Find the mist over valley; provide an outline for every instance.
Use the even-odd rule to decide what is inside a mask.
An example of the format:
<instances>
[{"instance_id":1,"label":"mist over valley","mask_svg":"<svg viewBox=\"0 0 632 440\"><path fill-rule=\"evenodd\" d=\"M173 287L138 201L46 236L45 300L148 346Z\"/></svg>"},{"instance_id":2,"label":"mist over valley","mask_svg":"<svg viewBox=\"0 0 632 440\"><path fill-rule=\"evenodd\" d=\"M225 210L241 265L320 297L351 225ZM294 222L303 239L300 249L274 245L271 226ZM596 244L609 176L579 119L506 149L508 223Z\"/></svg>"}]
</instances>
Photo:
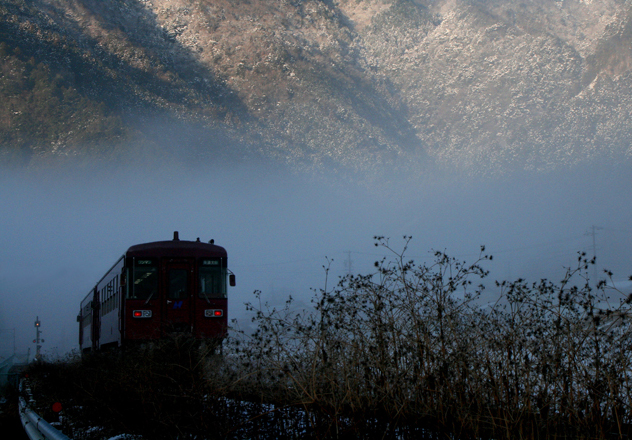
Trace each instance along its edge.
<instances>
[{"instance_id":1,"label":"mist over valley","mask_svg":"<svg viewBox=\"0 0 632 440\"><path fill-rule=\"evenodd\" d=\"M227 167L169 174L166 170L133 169L83 172L73 169L2 172L0 195L3 206L0 267L0 317L3 329L15 328L20 351L32 346L35 316L39 316L46 341L44 348L50 355L59 355L77 346L77 315L82 298L130 245L171 239L176 229L183 240L213 240L228 251L229 268L237 275L237 286L229 289L229 319L238 318L240 329L250 328L244 303L254 300L253 291L262 291L262 300L279 307L291 294L298 307L308 307L318 289L334 286L342 275L374 273L373 262L394 256L374 245L373 235L388 236L395 251L403 250L403 235L414 236L405 255L419 263L432 263L432 250L440 250L462 261L475 262L483 245L494 260L483 265L491 271L483 301L493 301L497 294L492 281L547 278L558 282L567 268L576 266L577 252L593 253L592 229L595 225L597 264L593 273L603 279L602 268L613 270L616 281L624 282L630 274L630 243L629 169L612 166L546 174L533 172L494 178L452 177L450 173L416 176L401 176L370 185L353 183L335 176L295 174L269 174L265 168ZM323 267L330 267L328 278Z\"/></svg>"},{"instance_id":2,"label":"mist over valley","mask_svg":"<svg viewBox=\"0 0 632 440\"><path fill-rule=\"evenodd\" d=\"M596 276L608 267L622 283L632 274L630 173L630 8L628 2L411 1L179 1L6 0L0 4L0 198L0 330L16 329L17 351L31 350L36 315L43 322L45 354L55 357L77 347L77 316L80 300L130 245L170 239L176 229L183 240L213 240L228 251L229 268L237 274L237 287L229 289L229 315L247 329L249 321L244 305L257 289L270 304L283 304L289 294L307 308L314 291L325 287L325 265L330 268L327 287L346 274L368 274L387 252L373 245L373 235L388 236L394 249L401 249L404 234L414 236L406 255L418 262L431 262L433 248L465 261L475 261L483 244L494 259L484 264L491 272L485 300L494 299L493 279L559 280L581 251L597 255ZM0 356L12 350L11 334L3 330Z\"/></svg>"}]
</instances>

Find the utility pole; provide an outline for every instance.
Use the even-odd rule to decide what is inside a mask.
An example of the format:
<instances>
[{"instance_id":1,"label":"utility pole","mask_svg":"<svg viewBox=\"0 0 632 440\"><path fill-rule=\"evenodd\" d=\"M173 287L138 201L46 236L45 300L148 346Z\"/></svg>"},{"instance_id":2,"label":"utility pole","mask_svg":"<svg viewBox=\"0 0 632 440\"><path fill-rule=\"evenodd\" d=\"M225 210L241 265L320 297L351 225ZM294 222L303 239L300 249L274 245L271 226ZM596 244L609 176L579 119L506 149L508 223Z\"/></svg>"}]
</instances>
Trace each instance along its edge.
<instances>
[{"instance_id":1,"label":"utility pole","mask_svg":"<svg viewBox=\"0 0 632 440\"><path fill-rule=\"evenodd\" d=\"M597 278L596 253L596 231L604 229L602 228L604 227L600 227L593 225L592 224L591 231L590 231L584 234L591 237L592 235L592 239L593 261L594 259L595 263L593 266L594 276L594 281L596 286Z\"/></svg>"},{"instance_id":2,"label":"utility pole","mask_svg":"<svg viewBox=\"0 0 632 440\"><path fill-rule=\"evenodd\" d=\"M40 333L43 333L40 329L41 323L38 316L37 315L34 325L36 329L36 340L35 338L33 342L36 344L36 349L35 360L40 360L41 356L41 350L42 346L40 344L44 342L44 341L45 340L40 338Z\"/></svg>"},{"instance_id":3,"label":"utility pole","mask_svg":"<svg viewBox=\"0 0 632 440\"><path fill-rule=\"evenodd\" d=\"M346 269L347 267L347 272L349 276L352 275L353 270L351 256L351 251L348 251L344 253L348 254L347 255L347 259L345 263Z\"/></svg>"}]
</instances>

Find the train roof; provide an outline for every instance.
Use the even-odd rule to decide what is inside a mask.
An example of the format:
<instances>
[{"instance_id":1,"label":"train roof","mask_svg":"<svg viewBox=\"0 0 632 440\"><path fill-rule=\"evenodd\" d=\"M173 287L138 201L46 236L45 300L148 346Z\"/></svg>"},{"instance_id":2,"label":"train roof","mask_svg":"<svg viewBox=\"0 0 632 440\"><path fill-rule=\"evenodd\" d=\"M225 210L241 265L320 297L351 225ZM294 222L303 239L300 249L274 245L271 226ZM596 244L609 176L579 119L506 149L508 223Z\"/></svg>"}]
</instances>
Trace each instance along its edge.
<instances>
[{"instance_id":1,"label":"train roof","mask_svg":"<svg viewBox=\"0 0 632 440\"><path fill-rule=\"evenodd\" d=\"M129 248L126 253L126 257L226 257L228 252L222 247L214 244L212 239L209 243L199 241L192 241L180 240L176 230L173 240L152 242L134 245Z\"/></svg>"}]
</instances>

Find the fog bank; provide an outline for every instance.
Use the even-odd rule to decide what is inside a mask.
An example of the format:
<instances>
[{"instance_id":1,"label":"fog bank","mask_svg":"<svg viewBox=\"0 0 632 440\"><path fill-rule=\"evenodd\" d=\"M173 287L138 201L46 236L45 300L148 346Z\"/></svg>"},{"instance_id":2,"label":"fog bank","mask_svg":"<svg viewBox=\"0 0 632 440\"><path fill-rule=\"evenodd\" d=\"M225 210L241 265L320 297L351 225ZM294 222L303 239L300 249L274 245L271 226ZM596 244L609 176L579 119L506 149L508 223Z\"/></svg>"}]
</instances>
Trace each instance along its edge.
<instances>
[{"instance_id":1,"label":"fog bank","mask_svg":"<svg viewBox=\"0 0 632 440\"><path fill-rule=\"evenodd\" d=\"M338 176L293 173L246 165L200 169L169 168L140 169L90 169L4 170L0 177L0 232L0 329L16 329L17 351L34 350L35 318L42 320L45 353L55 356L77 347L77 314L80 300L128 247L141 242L171 239L175 229L183 240L213 240L228 250L230 268L237 276L238 286L230 289L229 317L246 324L244 302L252 300L254 290L260 290L265 301L281 304L289 293L307 306L313 290L325 287L324 265L330 264L329 285L347 273L372 273L374 262L387 254L373 245L373 235L389 236L394 249L401 249L403 235L414 236L407 254L417 262L430 262L433 248L463 260L474 261L482 244L495 258L488 265L491 279L548 278L558 282L565 268L576 261L576 251L597 252L598 268L609 267L620 280L632 275L632 216L629 167L606 165L552 172L519 172L499 177L463 177L445 169L356 181Z\"/></svg>"}]
</instances>

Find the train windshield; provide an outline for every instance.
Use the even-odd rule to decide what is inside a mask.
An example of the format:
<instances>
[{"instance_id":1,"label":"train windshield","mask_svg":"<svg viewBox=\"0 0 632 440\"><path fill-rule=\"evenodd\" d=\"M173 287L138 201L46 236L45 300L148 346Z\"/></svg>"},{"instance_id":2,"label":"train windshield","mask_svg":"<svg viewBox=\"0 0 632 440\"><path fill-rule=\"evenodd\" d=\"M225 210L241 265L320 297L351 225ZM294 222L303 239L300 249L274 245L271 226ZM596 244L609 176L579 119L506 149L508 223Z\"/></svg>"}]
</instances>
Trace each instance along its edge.
<instances>
[{"instance_id":1,"label":"train windshield","mask_svg":"<svg viewBox=\"0 0 632 440\"><path fill-rule=\"evenodd\" d=\"M134 261L131 287L128 293L130 299L141 299L145 300L158 298L158 272L156 262L153 260L146 259L146 260L139 259Z\"/></svg>"},{"instance_id":2,"label":"train windshield","mask_svg":"<svg viewBox=\"0 0 632 440\"><path fill-rule=\"evenodd\" d=\"M201 260L199 268L199 289L198 296L201 298L226 298L226 269L222 267L220 259L204 259L206 260Z\"/></svg>"}]
</instances>

